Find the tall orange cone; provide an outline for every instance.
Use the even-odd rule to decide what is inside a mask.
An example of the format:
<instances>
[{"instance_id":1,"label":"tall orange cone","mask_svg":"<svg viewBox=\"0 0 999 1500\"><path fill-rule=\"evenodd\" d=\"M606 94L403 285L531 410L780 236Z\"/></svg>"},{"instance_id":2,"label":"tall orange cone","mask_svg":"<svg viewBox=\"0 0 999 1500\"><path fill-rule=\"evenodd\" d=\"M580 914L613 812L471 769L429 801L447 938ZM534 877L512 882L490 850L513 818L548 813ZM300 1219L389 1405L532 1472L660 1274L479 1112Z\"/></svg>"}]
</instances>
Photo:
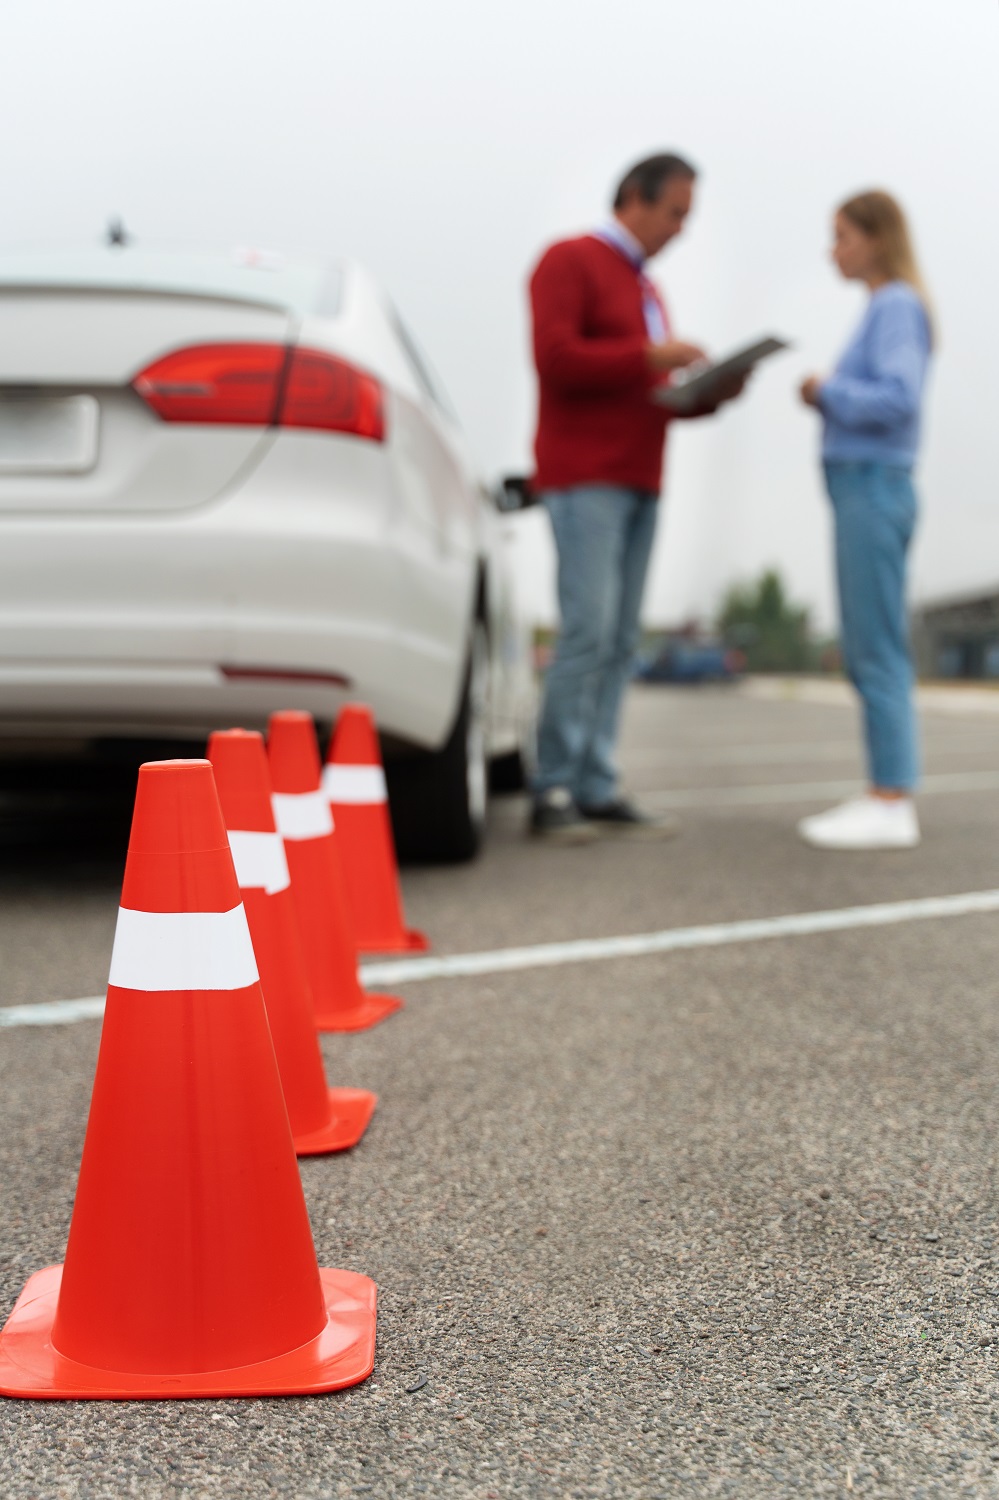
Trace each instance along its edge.
<instances>
[{"instance_id":1,"label":"tall orange cone","mask_svg":"<svg viewBox=\"0 0 999 1500\"><path fill-rule=\"evenodd\" d=\"M358 945L362 952L425 952L430 945L424 933L406 927L403 914L396 856L388 810L386 787L377 735L370 710L363 704L346 705L340 712L323 772L323 785L338 829Z\"/></svg>"},{"instance_id":2,"label":"tall orange cone","mask_svg":"<svg viewBox=\"0 0 999 1500\"><path fill-rule=\"evenodd\" d=\"M271 774L275 822L284 839L307 973L312 991L316 1025L320 1031L355 1031L371 1027L403 1006L398 997L364 992L357 971L357 949L332 815L321 787L321 765L314 723L309 713L286 710L270 716L267 751Z\"/></svg>"},{"instance_id":3,"label":"tall orange cone","mask_svg":"<svg viewBox=\"0 0 999 1500\"><path fill-rule=\"evenodd\" d=\"M102 1040L65 1263L32 1275L0 1336L0 1393L17 1397L109 1399L301 1394L339 1388L363 1380L373 1368L376 1288L364 1275L318 1268L254 956L209 762L176 761L144 765L140 774L113 955Z\"/></svg>"},{"instance_id":4,"label":"tall orange cone","mask_svg":"<svg viewBox=\"0 0 999 1500\"><path fill-rule=\"evenodd\" d=\"M207 754L212 766L251 936L297 1155L323 1154L355 1145L363 1135L377 1102L374 1093L354 1088L328 1088L314 1024L312 998L301 948L284 845L274 823L268 767L263 738L259 733L236 729L211 734Z\"/></svg>"}]
</instances>

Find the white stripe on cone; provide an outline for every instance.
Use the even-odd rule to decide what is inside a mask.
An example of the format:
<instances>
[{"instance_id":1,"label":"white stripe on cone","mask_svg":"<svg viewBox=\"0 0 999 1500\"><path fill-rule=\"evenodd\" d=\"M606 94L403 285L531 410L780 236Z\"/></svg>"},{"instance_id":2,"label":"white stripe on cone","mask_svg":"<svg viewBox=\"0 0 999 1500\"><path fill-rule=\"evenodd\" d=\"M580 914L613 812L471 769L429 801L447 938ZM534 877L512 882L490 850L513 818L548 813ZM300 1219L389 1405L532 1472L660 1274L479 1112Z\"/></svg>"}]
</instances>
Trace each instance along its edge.
<instances>
[{"instance_id":1,"label":"white stripe on cone","mask_svg":"<svg viewBox=\"0 0 999 1500\"><path fill-rule=\"evenodd\" d=\"M277 829L282 838L293 841L302 841L326 835L333 832L334 826L327 799L323 791L317 790L309 793L297 794L272 793L272 802Z\"/></svg>"},{"instance_id":2,"label":"white stripe on cone","mask_svg":"<svg viewBox=\"0 0 999 1500\"><path fill-rule=\"evenodd\" d=\"M108 983L116 987L144 991L222 991L243 988L258 981L258 972L244 909L242 904L226 912L158 913L119 908Z\"/></svg>"},{"instance_id":3,"label":"white stripe on cone","mask_svg":"<svg viewBox=\"0 0 999 1500\"><path fill-rule=\"evenodd\" d=\"M276 832L229 830L228 837L236 871L237 881L241 889L263 888L267 894L274 894L290 886L290 877L282 836Z\"/></svg>"},{"instance_id":4,"label":"white stripe on cone","mask_svg":"<svg viewBox=\"0 0 999 1500\"><path fill-rule=\"evenodd\" d=\"M387 801L387 790L383 767L375 765L354 765L330 763L325 766L323 772L323 787L329 802L344 804L362 804L381 803Z\"/></svg>"}]
</instances>

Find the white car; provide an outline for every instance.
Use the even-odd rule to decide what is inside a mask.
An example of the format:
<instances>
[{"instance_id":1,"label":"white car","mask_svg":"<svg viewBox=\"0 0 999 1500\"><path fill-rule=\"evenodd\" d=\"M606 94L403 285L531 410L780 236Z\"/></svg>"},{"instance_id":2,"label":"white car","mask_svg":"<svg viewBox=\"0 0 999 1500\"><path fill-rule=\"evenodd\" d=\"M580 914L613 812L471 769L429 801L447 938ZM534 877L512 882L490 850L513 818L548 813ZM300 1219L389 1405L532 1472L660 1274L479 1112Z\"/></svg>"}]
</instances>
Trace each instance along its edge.
<instances>
[{"instance_id":1,"label":"white car","mask_svg":"<svg viewBox=\"0 0 999 1500\"><path fill-rule=\"evenodd\" d=\"M468 858L481 841L490 761L510 779L530 743L533 707L528 630L515 605L505 550L510 519L474 476L452 414L395 312L363 267L302 258L171 254L111 246L81 253L0 257L0 737L197 738L228 724L261 728L276 707L304 708L328 725L344 701L363 700L373 707L385 747L396 828L409 852L434 857Z\"/></svg>"}]
</instances>

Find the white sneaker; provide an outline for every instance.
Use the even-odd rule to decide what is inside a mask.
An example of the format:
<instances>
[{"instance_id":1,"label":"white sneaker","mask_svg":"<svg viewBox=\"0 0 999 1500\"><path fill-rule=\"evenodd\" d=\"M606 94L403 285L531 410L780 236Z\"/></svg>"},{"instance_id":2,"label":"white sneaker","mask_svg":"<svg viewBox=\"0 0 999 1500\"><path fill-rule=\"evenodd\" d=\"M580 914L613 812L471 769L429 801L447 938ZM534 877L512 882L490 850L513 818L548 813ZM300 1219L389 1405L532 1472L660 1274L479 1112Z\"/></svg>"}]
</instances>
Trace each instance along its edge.
<instances>
[{"instance_id":1,"label":"white sneaker","mask_svg":"<svg viewBox=\"0 0 999 1500\"><path fill-rule=\"evenodd\" d=\"M819 848L861 850L913 848L920 843L920 831L914 802L910 797L889 799L868 794L840 805L827 812L805 818L798 825L799 834L808 843Z\"/></svg>"}]
</instances>

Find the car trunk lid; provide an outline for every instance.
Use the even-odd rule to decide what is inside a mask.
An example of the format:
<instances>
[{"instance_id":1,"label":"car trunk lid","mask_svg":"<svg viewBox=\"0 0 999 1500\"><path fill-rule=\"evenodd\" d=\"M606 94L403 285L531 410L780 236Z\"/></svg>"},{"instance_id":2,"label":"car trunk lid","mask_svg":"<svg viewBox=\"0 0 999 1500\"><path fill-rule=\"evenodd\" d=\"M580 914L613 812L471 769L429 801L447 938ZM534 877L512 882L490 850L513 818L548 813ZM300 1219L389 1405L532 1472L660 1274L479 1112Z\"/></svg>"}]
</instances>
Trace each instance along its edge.
<instances>
[{"instance_id":1,"label":"car trunk lid","mask_svg":"<svg viewBox=\"0 0 999 1500\"><path fill-rule=\"evenodd\" d=\"M320 271L315 265L286 273L201 259L107 253L65 260L34 257L0 264L0 512L94 512L183 510L210 502L262 457L274 435L267 419L202 426L164 422L133 386L142 372L175 350L193 346L240 344L282 348L294 340L298 320L319 293Z\"/></svg>"}]
</instances>

